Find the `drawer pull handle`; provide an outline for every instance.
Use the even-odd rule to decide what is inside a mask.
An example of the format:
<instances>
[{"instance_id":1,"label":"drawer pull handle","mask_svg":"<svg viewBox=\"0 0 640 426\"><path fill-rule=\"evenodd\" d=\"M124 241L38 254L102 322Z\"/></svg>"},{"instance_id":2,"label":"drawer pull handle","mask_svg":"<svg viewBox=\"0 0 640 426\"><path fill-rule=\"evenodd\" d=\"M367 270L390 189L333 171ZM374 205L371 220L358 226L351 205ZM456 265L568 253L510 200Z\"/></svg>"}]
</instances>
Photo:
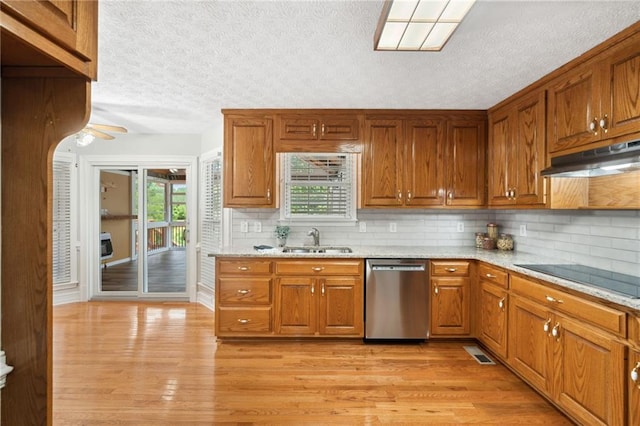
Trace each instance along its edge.
<instances>
[{"instance_id":1,"label":"drawer pull handle","mask_svg":"<svg viewBox=\"0 0 640 426\"><path fill-rule=\"evenodd\" d=\"M237 321L241 324L247 324L252 321L249 319L238 319Z\"/></svg>"},{"instance_id":2,"label":"drawer pull handle","mask_svg":"<svg viewBox=\"0 0 640 426\"><path fill-rule=\"evenodd\" d=\"M321 293L324 297L325 291L325 283L323 279L321 286Z\"/></svg>"},{"instance_id":3,"label":"drawer pull handle","mask_svg":"<svg viewBox=\"0 0 640 426\"><path fill-rule=\"evenodd\" d=\"M446 268L446 271L452 273L457 271L457 268Z\"/></svg>"},{"instance_id":4,"label":"drawer pull handle","mask_svg":"<svg viewBox=\"0 0 640 426\"><path fill-rule=\"evenodd\" d=\"M236 291L238 292L236 293L243 295L249 294L251 290L245 289L240 289Z\"/></svg>"},{"instance_id":5,"label":"drawer pull handle","mask_svg":"<svg viewBox=\"0 0 640 426\"><path fill-rule=\"evenodd\" d=\"M250 269L249 267L245 266L240 266L237 268L241 271L249 271Z\"/></svg>"},{"instance_id":6,"label":"drawer pull handle","mask_svg":"<svg viewBox=\"0 0 640 426\"><path fill-rule=\"evenodd\" d=\"M551 319L549 319L544 323L543 327L543 331L547 334L549 333L550 327Z\"/></svg>"},{"instance_id":7,"label":"drawer pull handle","mask_svg":"<svg viewBox=\"0 0 640 426\"><path fill-rule=\"evenodd\" d=\"M497 278L497 276L489 273L487 273L484 275L488 278Z\"/></svg>"},{"instance_id":8,"label":"drawer pull handle","mask_svg":"<svg viewBox=\"0 0 640 426\"><path fill-rule=\"evenodd\" d=\"M315 284L313 283L311 284L311 288L310 290L312 295L316 294L315 293Z\"/></svg>"},{"instance_id":9,"label":"drawer pull handle","mask_svg":"<svg viewBox=\"0 0 640 426\"><path fill-rule=\"evenodd\" d=\"M324 267L312 267L311 269L315 272L320 272L324 270Z\"/></svg>"},{"instance_id":10,"label":"drawer pull handle","mask_svg":"<svg viewBox=\"0 0 640 426\"><path fill-rule=\"evenodd\" d=\"M437 286L435 286L434 290L434 294L437 295L439 294L439 290Z\"/></svg>"},{"instance_id":11,"label":"drawer pull handle","mask_svg":"<svg viewBox=\"0 0 640 426\"><path fill-rule=\"evenodd\" d=\"M560 324L558 323L556 323L551 332L551 335L558 340L559 340L560 332Z\"/></svg>"},{"instance_id":12,"label":"drawer pull handle","mask_svg":"<svg viewBox=\"0 0 640 426\"><path fill-rule=\"evenodd\" d=\"M563 300L559 299L556 299L553 297L546 295L545 297L548 302L556 303L561 304L563 303Z\"/></svg>"},{"instance_id":13,"label":"drawer pull handle","mask_svg":"<svg viewBox=\"0 0 640 426\"><path fill-rule=\"evenodd\" d=\"M638 386L640 387L640 385L638 382L638 381L640 374L639 372L640 368L640 362L638 362L635 367L631 370L630 377L632 381L633 382Z\"/></svg>"},{"instance_id":14,"label":"drawer pull handle","mask_svg":"<svg viewBox=\"0 0 640 426\"><path fill-rule=\"evenodd\" d=\"M504 309L505 303L505 299L504 297L499 301L498 305L500 309Z\"/></svg>"}]
</instances>

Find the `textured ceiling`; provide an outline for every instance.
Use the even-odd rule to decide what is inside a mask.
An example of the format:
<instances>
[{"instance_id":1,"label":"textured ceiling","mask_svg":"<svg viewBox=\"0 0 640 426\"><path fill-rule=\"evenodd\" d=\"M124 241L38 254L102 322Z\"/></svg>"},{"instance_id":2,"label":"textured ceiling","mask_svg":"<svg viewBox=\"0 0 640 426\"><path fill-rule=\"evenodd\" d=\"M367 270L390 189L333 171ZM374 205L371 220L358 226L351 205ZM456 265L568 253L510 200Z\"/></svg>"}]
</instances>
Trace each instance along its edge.
<instances>
[{"instance_id":1,"label":"textured ceiling","mask_svg":"<svg viewBox=\"0 0 640 426\"><path fill-rule=\"evenodd\" d=\"M384 1L183 1L101 0L99 14L99 79L93 86L93 107L91 122L124 125L133 133L202 133L218 121L221 108L333 108L486 109L640 19L640 1L478 1L442 52L377 52L373 50L373 36Z\"/></svg>"}]
</instances>

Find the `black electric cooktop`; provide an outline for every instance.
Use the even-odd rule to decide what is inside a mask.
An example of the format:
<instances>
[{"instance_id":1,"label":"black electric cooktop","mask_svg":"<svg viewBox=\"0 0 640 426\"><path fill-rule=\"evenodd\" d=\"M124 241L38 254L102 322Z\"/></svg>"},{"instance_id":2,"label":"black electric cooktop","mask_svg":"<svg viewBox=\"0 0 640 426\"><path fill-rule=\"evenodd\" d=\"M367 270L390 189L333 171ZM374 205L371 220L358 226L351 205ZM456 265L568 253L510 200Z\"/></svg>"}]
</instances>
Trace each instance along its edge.
<instances>
[{"instance_id":1,"label":"black electric cooktop","mask_svg":"<svg viewBox=\"0 0 640 426\"><path fill-rule=\"evenodd\" d=\"M614 272L582 265L572 264L518 264L517 266L554 276L560 278L603 289L636 299L640 298L640 277L618 273Z\"/></svg>"}]
</instances>

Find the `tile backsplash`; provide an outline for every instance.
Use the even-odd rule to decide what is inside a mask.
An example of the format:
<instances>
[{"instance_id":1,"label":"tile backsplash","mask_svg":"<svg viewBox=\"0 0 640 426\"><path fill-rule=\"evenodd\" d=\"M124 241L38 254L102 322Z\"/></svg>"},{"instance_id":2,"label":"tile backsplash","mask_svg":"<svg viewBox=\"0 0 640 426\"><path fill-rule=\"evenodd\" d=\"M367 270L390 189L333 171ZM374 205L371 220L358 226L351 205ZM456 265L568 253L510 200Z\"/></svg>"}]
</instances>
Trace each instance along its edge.
<instances>
[{"instance_id":1,"label":"tile backsplash","mask_svg":"<svg viewBox=\"0 0 640 426\"><path fill-rule=\"evenodd\" d=\"M560 261L574 262L640 276L640 210L619 211L497 210L455 210L451 211L415 210L358 210L358 220L365 223L366 232L360 232L359 223L339 226L317 223L291 224L291 233L286 244L293 245L312 244L312 239L306 235L311 226L319 229L322 245L345 245L353 247L389 245L410 246L474 246L476 232L486 232L486 224L493 221L499 225L499 232L513 234L516 250L553 256ZM234 209L232 213L232 245L245 247L260 244L276 245L274 229L279 219L279 211L271 209ZM526 227L526 236L519 235L522 224ZM247 222L247 232L241 232L242 222ZM394 223L396 232L391 232Z\"/></svg>"}]
</instances>

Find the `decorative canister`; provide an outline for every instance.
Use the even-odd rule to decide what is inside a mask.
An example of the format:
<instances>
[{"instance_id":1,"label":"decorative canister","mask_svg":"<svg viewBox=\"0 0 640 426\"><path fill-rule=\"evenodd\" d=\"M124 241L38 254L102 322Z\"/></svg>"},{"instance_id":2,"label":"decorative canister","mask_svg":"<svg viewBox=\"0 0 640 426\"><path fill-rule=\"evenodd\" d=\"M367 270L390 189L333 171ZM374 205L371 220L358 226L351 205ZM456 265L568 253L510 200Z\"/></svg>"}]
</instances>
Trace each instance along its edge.
<instances>
[{"instance_id":1,"label":"decorative canister","mask_svg":"<svg viewBox=\"0 0 640 426\"><path fill-rule=\"evenodd\" d=\"M487 231L488 237L494 240L496 240L498 236L498 225L493 223L489 223L488 225L487 223Z\"/></svg>"},{"instance_id":2,"label":"decorative canister","mask_svg":"<svg viewBox=\"0 0 640 426\"><path fill-rule=\"evenodd\" d=\"M483 241L483 245L482 248L488 250L492 250L496 248L496 240L491 238L487 236L488 237L484 237Z\"/></svg>"},{"instance_id":3,"label":"decorative canister","mask_svg":"<svg viewBox=\"0 0 640 426\"><path fill-rule=\"evenodd\" d=\"M476 248L483 248L483 241L486 236L487 238L487 235L488 234L479 232L475 234L475 242Z\"/></svg>"},{"instance_id":4,"label":"decorative canister","mask_svg":"<svg viewBox=\"0 0 640 426\"><path fill-rule=\"evenodd\" d=\"M497 241L497 248L500 250L513 250L514 246L514 243L511 235L509 234L500 234L500 235Z\"/></svg>"}]
</instances>

